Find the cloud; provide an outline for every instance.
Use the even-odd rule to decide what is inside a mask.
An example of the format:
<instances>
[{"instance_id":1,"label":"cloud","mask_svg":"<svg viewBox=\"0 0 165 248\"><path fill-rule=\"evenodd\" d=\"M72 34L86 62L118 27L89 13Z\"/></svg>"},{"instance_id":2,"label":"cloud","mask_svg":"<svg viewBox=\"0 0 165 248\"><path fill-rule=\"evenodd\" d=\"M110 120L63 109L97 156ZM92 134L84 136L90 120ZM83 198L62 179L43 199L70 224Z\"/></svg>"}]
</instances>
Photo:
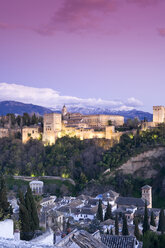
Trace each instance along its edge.
<instances>
[{"instance_id":1,"label":"cloud","mask_svg":"<svg viewBox=\"0 0 165 248\"><path fill-rule=\"evenodd\" d=\"M47 107L52 108L61 108L65 103L67 106L84 107L101 107L108 108L112 110L130 110L132 109L141 107L143 105L142 102L134 98L130 98L125 101L115 100L107 100L91 98L85 99L72 96L66 96L60 95L60 93L59 92L49 88L36 88L22 85L5 83L0 83L0 101L10 100L23 102L26 103L30 103Z\"/></svg>"},{"instance_id":2,"label":"cloud","mask_svg":"<svg viewBox=\"0 0 165 248\"><path fill-rule=\"evenodd\" d=\"M128 4L129 3L133 3L137 4L142 7L145 7L158 4L163 1L161 0L126 0Z\"/></svg>"},{"instance_id":3,"label":"cloud","mask_svg":"<svg viewBox=\"0 0 165 248\"><path fill-rule=\"evenodd\" d=\"M57 31L79 32L83 32L88 30L102 30L102 25L105 18L107 16L112 12L116 11L118 7L119 0L63 0L63 5L55 12L53 17L51 19L49 24L45 25L42 26L36 29L35 31L43 35L49 35L53 34ZM114 29L112 33L113 35L114 33Z\"/></svg>"},{"instance_id":4,"label":"cloud","mask_svg":"<svg viewBox=\"0 0 165 248\"><path fill-rule=\"evenodd\" d=\"M7 24L9 23L0 22L0 29L5 30L9 30L17 28L13 25Z\"/></svg>"},{"instance_id":5,"label":"cloud","mask_svg":"<svg viewBox=\"0 0 165 248\"><path fill-rule=\"evenodd\" d=\"M158 28L158 32L160 36L165 37L165 28Z\"/></svg>"}]
</instances>

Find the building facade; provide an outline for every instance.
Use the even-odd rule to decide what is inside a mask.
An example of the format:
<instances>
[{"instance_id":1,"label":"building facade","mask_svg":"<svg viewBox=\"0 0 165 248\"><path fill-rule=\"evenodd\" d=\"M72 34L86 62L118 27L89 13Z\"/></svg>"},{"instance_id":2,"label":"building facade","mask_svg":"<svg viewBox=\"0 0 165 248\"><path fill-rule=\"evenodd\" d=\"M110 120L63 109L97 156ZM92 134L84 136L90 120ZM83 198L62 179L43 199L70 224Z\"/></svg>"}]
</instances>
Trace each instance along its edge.
<instances>
[{"instance_id":1,"label":"building facade","mask_svg":"<svg viewBox=\"0 0 165 248\"><path fill-rule=\"evenodd\" d=\"M44 123L43 140L44 144L49 143L50 145L55 143L55 142L58 137L58 133L61 132L62 128L62 115L59 113L52 113L48 114L45 114L44 117Z\"/></svg>"},{"instance_id":2,"label":"building facade","mask_svg":"<svg viewBox=\"0 0 165 248\"><path fill-rule=\"evenodd\" d=\"M22 142L25 143L31 139L41 139L41 135L42 137L40 126L32 126L28 127L24 127L22 130Z\"/></svg>"},{"instance_id":3,"label":"building facade","mask_svg":"<svg viewBox=\"0 0 165 248\"><path fill-rule=\"evenodd\" d=\"M165 123L165 107L163 106L153 106L153 122L158 124L161 123Z\"/></svg>"},{"instance_id":4,"label":"building facade","mask_svg":"<svg viewBox=\"0 0 165 248\"><path fill-rule=\"evenodd\" d=\"M152 187L148 185L146 185L142 187L142 199L143 199L149 203L148 206L148 208L152 208Z\"/></svg>"},{"instance_id":5,"label":"building facade","mask_svg":"<svg viewBox=\"0 0 165 248\"><path fill-rule=\"evenodd\" d=\"M42 181L38 181L34 180L35 181L31 181L29 184L31 189L34 194L38 194L39 195L43 193L43 189L44 183Z\"/></svg>"}]
</instances>

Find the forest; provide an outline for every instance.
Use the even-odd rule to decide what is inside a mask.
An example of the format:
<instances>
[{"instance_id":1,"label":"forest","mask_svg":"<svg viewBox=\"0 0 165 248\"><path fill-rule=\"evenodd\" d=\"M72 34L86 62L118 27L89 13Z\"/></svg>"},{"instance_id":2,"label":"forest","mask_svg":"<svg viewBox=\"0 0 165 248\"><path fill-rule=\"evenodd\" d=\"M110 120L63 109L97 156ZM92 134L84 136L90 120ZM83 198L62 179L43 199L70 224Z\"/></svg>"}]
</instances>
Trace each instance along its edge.
<instances>
[{"instance_id":1,"label":"forest","mask_svg":"<svg viewBox=\"0 0 165 248\"><path fill-rule=\"evenodd\" d=\"M129 134L124 134L121 138L120 143L107 150L100 146L99 143L94 140L86 140L82 141L75 137L71 138L67 136L57 140L55 145L49 146L44 146L41 141L35 140L31 140L23 145L20 139L6 138L0 139L0 170L5 175L15 175L38 176L50 175L51 176L59 176L65 178L71 178L76 182L77 192L81 191L92 179L99 181L102 177L102 173L109 168L114 170L125 162L131 157L158 146L165 146L165 127L162 125L152 130L144 131L137 130L137 135ZM136 189L128 186L133 183L133 179L129 177L125 179L121 175L117 175L115 180L109 180L109 184L114 186L116 191L117 190L123 194L131 194ZM144 183L144 179L138 182L139 186ZM123 186L125 183L124 192L123 191ZM164 175L164 171L160 174ZM124 182L129 182L128 185Z\"/></svg>"}]
</instances>

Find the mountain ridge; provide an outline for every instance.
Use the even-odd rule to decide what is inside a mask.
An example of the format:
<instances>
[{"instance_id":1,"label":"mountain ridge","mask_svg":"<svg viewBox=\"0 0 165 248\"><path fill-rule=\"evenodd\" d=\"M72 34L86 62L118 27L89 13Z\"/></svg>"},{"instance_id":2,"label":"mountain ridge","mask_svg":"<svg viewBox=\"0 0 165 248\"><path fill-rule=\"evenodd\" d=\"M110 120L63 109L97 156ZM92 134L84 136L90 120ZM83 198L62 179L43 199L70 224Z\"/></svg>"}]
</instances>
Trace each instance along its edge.
<instances>
[{"instance_id":1,"label":"mountain ridge","mask_svg":"<svg viewBox=\"0 0 165 248\"><path fill-rule=\"evenodd\" d=\"M148 121L152 121L152 115L151 113L138 110L135 109L126 111L127 110L119 110L119 111L106 108L107 107L96 107L96 108L89 106L80 107L75 105L76 106L70 105L72 106L67 105L67 108L69 112L75 113L79 113L89 115L95 114L120 115L124 116L125 120L130 119L128 118L132 119L136 117L140 120L144 120L145 117ZM18 114L22 115L22 114L26 112L30 114L32 113L36 113L37 114L42 115L46 113L59 112L57 113L61 112L61 107L53 108L49 108L37 105L24 103L15 101L0 101L0 115L5 115L9 113Z\"/></svg>"}]
</instances>

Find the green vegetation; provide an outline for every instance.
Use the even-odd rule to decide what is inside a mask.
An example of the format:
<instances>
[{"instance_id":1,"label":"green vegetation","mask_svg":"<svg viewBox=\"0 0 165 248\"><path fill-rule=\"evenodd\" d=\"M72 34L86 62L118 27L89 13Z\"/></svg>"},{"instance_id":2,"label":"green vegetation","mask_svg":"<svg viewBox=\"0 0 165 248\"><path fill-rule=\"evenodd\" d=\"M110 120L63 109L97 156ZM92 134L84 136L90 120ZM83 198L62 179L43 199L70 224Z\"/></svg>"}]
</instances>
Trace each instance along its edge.
<instances>
[{"instance_id":1,"label":"green vegetation","mask_svg":"<svg viewBox=\"0 0 165 248\"><path fill-rule=\"evenodd\" d=\"M140 240L140 235L141 237L138 225L138 220L136 217L134 220L135 229L134 230L134 234L137 240Z\"/></svg>"},{"instance_id":2,"label":"green vegetation","mask_svg":"<svg viewBox=\"0 0 165 248\"><path fill-rule=\"evenodd\" d=\"M128 229L126 216L124 214L123 217L123 222L122 231L122 235L126 236L129 235Z\"/></svg>"},{"instance_id":3,"label":"green vegetation","mask_svg":"<svg viewBox=\"0 0 165 248\"><path fill-rule=\"evenodd\" d=\"M149 219L148 215L147 202L145 202L145 209L144 214L143 229L143 235L150 230Z\"/></svg>"},{"instance_id":4,"label":"green vegetation","mask_svg":"<svg viewBox=\"0 0 165 248\"><path fill-rule=\"evenodd\" d=\"M10 217L12 213L12 208L10 206L9 202L7 200L7 195L6 184L4 179L3 176L1 176L0 181L0 221L1 221L7 218L11 218Z\"/></svg>"},{"instance_id":5,"label":"green vegetation","mask_svg":"<svg viewBox=\"0 0 165 248\"><path fill-rule=\"evenodd\" d=\"M103 213L102 206L102 202L103 201L99 200L98 208L96 216L98 220L102 222L103 220Z\"/></svg>"},{"instance_id":6,"label":"green vegetation","mask_svg":"<svg viewBox=\"0 0 165 248\"><path fill-rule=\"evenodd\" d=\"M2 117L0 121L0 126L3 127L7 124L9 123L11 127L17 126L21 127L22 126L28 126L37 124L41 124L42 127L43 123L43 117L41 116L39 116L34 113L33 115L29 115L28 113L24 113L23 116L19 115L15 116L14 114L7 114L6 116L2 116Z\"/></svg>"},{"instance_id":7,"label":"green vegetation","mask_svg":"<svg viewBox=\"0 0 165 248\"><path fill-rule=\"evenodd\" d=\"M156 226L156 225L153 212L152 210L151 215L150 225L155 226Z\"/></svg>"},{"instance_id":8,"label":"green vegetation","mask_svg":"<svg viewBox=\"0 0 165 248\"><path fill-rule=\"evenodd\" d=\"M105 214L104 219L105 220L111 219L112 217L112 207L110 203L109 205L109 201L108 203Z\"/></svg>"},{"instance_id":9,"label":"green vegetation","mask_svg":"<svg viewBox=\"0 0 165 248\"><path fill-rule=\"evenodd\" d=\"M19 218L21 229L21 239L25 240L29 240L33 237L34 233L34 231L39 229L39 221L37 211L36 204L33 197L32 192L29 186L28 187L25 196L23 194L20 190L19 195Z\"/></svg>"},{"instance_id":10,"label":"green vegetation","mask_svg":"<svg viewBox=\"0 0 165 248\"><path fill-rule=\"evenodd\" d=\"M148 232L144 235L143 240L143 248L164 248L165 246L165 235L159 235L153 232Z\"/></svg>"},{"instance_id":11,"label":"green vegetation","mask_svg":"<svg viewBox=\"0 0 165 248\"><path fill-rule=\"evenodd\" d=\"M164 209L161 209L159 216L158 230L157 228L157 230L161 232L163 234L165 231L165 220Z\"/></svg>"},{"instance_id":12,"label":"green vegetation","mask_svg":"<svg viewBox=\"0 0 165 248\"><path fill-rule=\"evenodd\" d=\"M118 214L116 214L115 219L115 235L119 235L119 227L118 218Z\"/></svg>"},{"instance_id":13,"label":"green vegetation","mask_svg":"<svg viewBox=\"0 0 165 248\"><path fill-rule=\"evenodd\" d=\"M160 146L165 146L165 127L162 125L157 128L143 132L137 129L137 134L132 134L130 133L122 135L120 143L105 151L103 146L98 145L105 142L102 140L98 141L92 140L86 140L82 141L75 137L73 138L65 137L58 139L55 145L45 147L40 140L31 140L24 145L19 139L4 138L0 139L0 169L3 174L8 176L12 175L41 176L59 176L65 179L70 178L74 180L76 184L75 187L68 181L61 182L60 180L55 182L57 186L56 189L50 182L51 191L59 197L61 194L61 190L66 193L71 192L75 195L84 189L93 178L99 185L109 185L123 196L130 195L137 197L141 196L140 188L145 184L150 184L153 188L153 207L165 207L165 202L162 196L164 196L165 192L162 192L162 184L165 174L165 157L157 161L153 159L153 164L158 172L158 175L153 179L138 178L131 175L123 175L119 173L114 174L113 177L107 177L102 174L106 169L110 169L114 171L124 163L128 161L131 157L153 148ZM9 189L12 189L13 182L11 178L9 181ZM17 181L13 181L16 182L16 187L23 182ZM134 124L138 123L134 119ZM49 190L47 186L47 193Z\"/></svg>"},{"instance_id":14,"label":"green vegetation","mask_svg":"<svg viewBox=\"0 0 165 248\"><path fill-rule=\"evenodd\" d=\"M139 132L137 129L137 133L136 135L130 134L124 134L121 138L120 143L116 145L106 152L104 154L102 161L103 165L108 168L108 167L112 169L112 170L126 162L133 156L135 156L141 153L149 150L160 145L165 145L165 129L164 125L159 127L152 130L145 131Z\"/></svg>"},{"instance_id":15,"label":"green vegetation","mask_svg":"<svg viewBox=\"0 0 165 248\"><path fill-rule=\"evenodd\" d=\"M5 138L0 139L0 168L1 172L5 175L13 175L40 176L42 175L59 176L64 178L69 177L73 179L78 183L77 187L77 191L81 190L86 183L90 180L94 178L96 179L105 169L97 164L101 159L102 154L104 150L91 141L81 141L77 138L64 137L57 140L56 144L52 146L48 146L44 147L41 141L35 140L31 140L24 145L20 140L15 139Z\"/></svg>"}]
</instances>

